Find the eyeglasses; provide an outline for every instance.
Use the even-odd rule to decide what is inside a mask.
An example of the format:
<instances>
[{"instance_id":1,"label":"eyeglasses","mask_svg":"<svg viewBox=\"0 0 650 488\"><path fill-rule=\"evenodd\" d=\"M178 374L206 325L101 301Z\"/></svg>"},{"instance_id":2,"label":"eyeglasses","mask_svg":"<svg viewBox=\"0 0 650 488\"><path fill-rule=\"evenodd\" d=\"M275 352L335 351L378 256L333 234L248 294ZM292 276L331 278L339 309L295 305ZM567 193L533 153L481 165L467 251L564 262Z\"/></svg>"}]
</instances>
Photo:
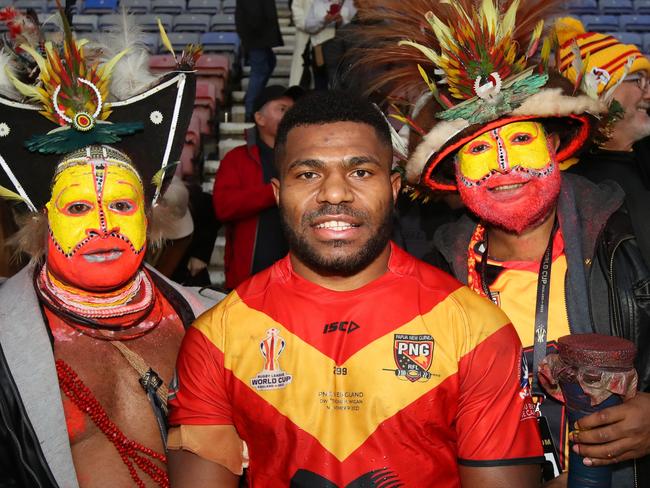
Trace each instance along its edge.
<instances>
[{"instance_id":1,"label":"eyeglasses","mask_svg":"<svg viewBox=\"0 0 650 488\"><path fill-rule=\"evenodd\" d=\"M625 78L624 82L631 82L629 83L635 82L638 88L643 92L648 88L649 84L649 80L647 76L640 74L633 74Z\"/></svg>"}]
</instances>

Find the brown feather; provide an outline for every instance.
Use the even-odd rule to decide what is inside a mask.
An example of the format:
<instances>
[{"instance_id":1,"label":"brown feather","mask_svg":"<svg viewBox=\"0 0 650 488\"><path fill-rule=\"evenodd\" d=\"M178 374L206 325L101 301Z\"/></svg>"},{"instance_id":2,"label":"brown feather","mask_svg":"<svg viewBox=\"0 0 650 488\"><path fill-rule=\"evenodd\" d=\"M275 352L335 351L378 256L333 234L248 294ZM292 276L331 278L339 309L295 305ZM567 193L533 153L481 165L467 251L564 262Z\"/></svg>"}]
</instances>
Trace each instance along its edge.
<instances>
[{"instance_id":1,"label":"brown feather","mask_svg":"<svg viewBox=\"0 0 650 488\"><path fill-rule=\"evenodd\" d=\"M440 53L440 45L424 15L431 10L444 24L458 26L465 24L459 21L457 11L449 4L434 0L373 0L362 4L358 11L361 24L356 31L361 46L351 51L354 69L375 73L364 88L367 94L379 92L384 98L394 94L412 101L429 89L417 70L418 63L433 77L433 63L421 52L408 46L398 46L398 41L407 40L424 45ZM536 26L540 20L561 12L562 0L521 0L516 19L513 41L517 43L517 58L524 55ZM467 13L480 6L480 0L450 0L462 7ZM513 0L499 1L499 12L505 12ZM466 36L459 27L458 35ZM548 22L549 29L552 23Z\"/></svg>"}]
</instances>

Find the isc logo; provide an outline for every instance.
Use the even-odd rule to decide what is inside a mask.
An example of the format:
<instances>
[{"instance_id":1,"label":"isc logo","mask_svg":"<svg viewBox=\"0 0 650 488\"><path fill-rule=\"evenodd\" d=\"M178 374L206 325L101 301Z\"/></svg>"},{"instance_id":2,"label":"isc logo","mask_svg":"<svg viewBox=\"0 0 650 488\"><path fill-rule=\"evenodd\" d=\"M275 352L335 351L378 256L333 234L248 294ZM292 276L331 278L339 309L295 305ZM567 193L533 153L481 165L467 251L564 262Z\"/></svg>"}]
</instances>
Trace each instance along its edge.
<instances>
[{"instance_id":1,"label":"isc logo","mask_svg":"<svg viewBox=\"0 0 650 488\"><path fill-rule=\"evenodd\" d=\"M360 328L358 324L353 321L341 321L339 322L333 322L325 325L323 330L323 334L339 331L347 333L350 333Z\"/></svg>"},{"instance_id":2,"label":"isc logo","mask_svg":"<svg viewBox=\"0 0 650 488\"><path fill-rule=\"evenodd\" d=\"M398 354L405 354L412 357L423 356L428 356L431 352L431 345L428 343L406 342L399 342L397 345L397 350Z\"/></svg>"}]
</instances>

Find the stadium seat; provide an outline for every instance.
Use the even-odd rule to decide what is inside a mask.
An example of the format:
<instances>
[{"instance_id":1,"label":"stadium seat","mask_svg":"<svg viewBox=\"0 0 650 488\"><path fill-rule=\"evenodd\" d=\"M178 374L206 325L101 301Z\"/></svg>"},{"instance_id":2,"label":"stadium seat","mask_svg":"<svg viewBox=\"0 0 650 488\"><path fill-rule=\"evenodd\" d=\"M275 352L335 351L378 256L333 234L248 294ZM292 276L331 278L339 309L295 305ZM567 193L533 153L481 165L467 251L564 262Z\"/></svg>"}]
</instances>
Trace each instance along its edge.
<instances>
[{"instance_id":1,"label":"stadium seat","mask_svg":"<svg viewBox=\"0 0 650 488\"><path fill-rule=\"evenodd\" d=\"M41 26L41 30L45 32L56 32L61 30L59 26L60 24L60 18L57 12L52 12L48 13L38 13L38 19Z\"/></svg>"},{"instance_id":2,"label":"stadium seat","mask_svg":"<svg viewBox=\"0 0 650 488\"><path fill-rule=\"evenodd\" d=\"M80 6L80 12L86 14L107 14L117 11L117 0L83 0Z\"/></svg>"},{"instance_id":3,"label":"stadium seat","mask_svg":"<svg viewBox=\"0 0 650 488\"><path fill-rule=\"evenodd\" d=\"M32 9L38 13L46 12L48 8L47 0L17 0L12 4L18 9L23 10Z\"/></svg>"},{"instance_id":4,"label":"stadium seat","mask_svg":"<svg viewBox=\"0 0 650 488\"><path fill-rule=\"evenodd\" d=\"M210 24L210 31L219 31L223 32L228 31L236 31L235 18L234 14L216 14L211 17Z\"/></svg>"},{"instance_id":5,"label":"stadium seat","mask_svg":"<svg viewBox=\"0 0 650 488\"><path fill-rule=\"evenodd\" d=\"M151 12L158 13L176 15L181 14L185 9L185 0L152 0L151 5Z\"/></svg>"},{"instance_id":6,"label":"stadium seat","mask_svg":"<svg viewBox=\"0 0 650 488\"><path fill-rule=\"evenodd\" d=\"M596 0L571 0L566 3L567 10L573 14L598 14L598 4Z\"/></svg>"},{"instance_id":7,"label":"stadium seat","mask_svg":"<svg viewBox=\"0 0 650 488\"><path fill-rule=\"evenodd\" d=\"M114 27L120 25L122 16L121 14L109 14L107 15L103 15L98 17L98 29L101 31L106 31L110 30Z\"/></svg>"},{"instance_id":8,"label":"stadium seat","mask_svg":"<svg viewBox=\"0 0 650 488\"><path fill-rule=\"evenodd\" d=\"M149 62L149 68L152 73L166 73L172 70L176 69L176 60L172 54L159 54L150 57Z\"/></svg>"},{"instance_id":9,"label":"stadium seat","mask_svg":"<svg viewBox=\"0 0 650 488\"><path fill-rule=\"evenodd\" d=\"M634 7L634 9L637 14L650 14L650 0L635 0L633 1Z\"/></svg>"},{"instance_id":10,"label":"stadium seat","mask_svg":"<svg viewBox=\"0 0 650 488\"><path fill-rule=\"evenodd\" d=\"M168 37L175 51L179 53L189 44L199 45L199 34L191 32L169 32Z\"/></svg>"},{"instance_id":11,"label":"stadium seat","mask_svg":"<svg viewBox=\"0 0 650 488\"><path fill-rule=\"evenodd\" d=\"M92 32L97 31L98 27L98 15L82 14L77 14L73 15L72 24L75 31L80 32Z\"/></svg>"},{"instance_id":12,"label":"stadium seat","mask_svg":"<svg viewBox=\"0 0 650 488\"><path fill-rule=\"evenodd\" d=\"M197 73L197 79L201 81L206 81L214 85L217 100L222 106L225 100L225 94L224 90L227 85L230 73L230 59L227 55L211 53L207 53L199 58L195 66Z\"/></svg>"},{"instance_id":13,"label":"stadium seat","mask_svg":"<svg viewBox=\"0 0 650 488\"><path fill-rule=\"evenodd\" d=\"M160 38L159 34L155 33L147 33L144 37L143 41L146 46L151 54L156 54L159 50Z\"/></svg>"},{"instance_id":14,"label":"stadium seat","mask_svg":"<svg viewBox=\"0 0 650 488\"><path fill-rule=\"evenodd\" d=\"M209 108L210 116L210 120L216 114L217 108L217 101L216 90L214 85L204 80L199 80L196 85L195 106L204 106Z\"/></svg>"},{"instance_id":15,"label":"stadium seat","mask_svg":"<svg viewBox=\"0 0 650 488\"><path fill-rule=\"evenodd\" d=\"M56 12L58 11L57 2L56 0L43 0L47 2L47 11L52 12ZM73 14L78 12L78 6L76 3L72 5L70 10ZM63 5L65 4L65 1L62 2L59 0L62 6ZM18 2L13 2L16 7L19 2Z\"/></svg>"},{"instance_id":16,"label":"stadium seat","mask_svg":"<svg viewBox=\"0 0 650 488\"><path fill-rule=\"evenodd\" d=\"M220 8L218 0L189 0L187 6L187 10L192 13L199 14L214 14L218 13Z\"/></svg>"},{"instance_id":17,"label":"stadium seat","mask_svg":"<svg viewBox=\"0 0 650 488\"><path fill-rule=\"evenodd\" d=\"M638 33L628 32L611 32L606 34L614 37L620 41L625 44L633 44L641 48L642 48L643 44L643 38L642 34Z\"/></svg>"},{"instance_id":18,"label":"stadium seat","mask_svg":"<svg viewBox=\"0 0 650 488\"><path fill-rule=\"evenodd\" d=\"M650 15L620 15L620 31L632 31L641 32L650 31Z\"/></svg>"},{"instance_id":19,"label":"stadium seat","mask_svg":"<svg viewBox=\"0 0 650 488\"><path fill-rule=\"evenodd\" d=\"M600 11L604 14L613 14L617 15L624 14L632 14L634 11L632 0L600 0Z\"/></svg>"},{"instance_id":20,"label":"stadium seat","mask_svg":"<svg viewBox=\"0 0 650 488\"><path fill-rule=\"evenodd\" d=\"M130 13L139 14L148 14L151 10L151 0L120 0L120 7L126 8Z\"/></svg>"},{"instance_id":21,"label":"stadium seat","mask_svg":"<svg viewBox=\"0 0 650 488\"><path fill-rule=\"evenodd\" d=\"M173 30L177 32L198 32L202 33L210 30L210 16L207 14L182 14L174 17L173 24Z\"/></svg>"},{"instance_id":22,"label":"stadium seat","mask_svg":"<svg viewBox=\"0 0 650 488\"><path fill-rule=\"evenodd\" d=\"M644 33L643 36L642 47L642 51L647 54L650 53L650 33Z\"/></svg>"},{"instance_id":23,"label":"stadium seat","mask_svg":"<svg viewBox=\"0 0 650 488\"><path fill-rule=\"evenodd\" d=\"M144 15L140 15L136 17L138 22L143 30L147 32L158 32L159 29L157 21L159 18L161 22L166 31L170 32L172 28L173 16L168 14L148 14Z\"/></svg>"},{"instance_id":24,"label":"stadium seat","mask_svg":"<svg viewBox=\"0 0 650 488\"><path fill-rule=\"evenodd\" d=\"M200 41L203 46L205 52L227 52L238 53L240 43L238 35L234 32L209 32L201 35L201 39Z\"/></svg>"},{"instance_id":25,"label":"stadium seat","mask_svg":"<svg viewBox=\"0 0 650 488\"><path fill-rule=\"evenodd\" d=\"M221 11L224 13L229 14L233 14L235 13L236 5L236 0L223 0L222 5Z\"/></svg>"},{"instance_id":26,"label":"stadium seat","mask_svg":"<svg viewBox=\"0 0 650 488\"><path fill-rule=\"evenodd\" d=\"M581 19L587 31L602 32L615 31L619 31L619 16L609 15L582 15Z\"/></svg>"}]
</instances>

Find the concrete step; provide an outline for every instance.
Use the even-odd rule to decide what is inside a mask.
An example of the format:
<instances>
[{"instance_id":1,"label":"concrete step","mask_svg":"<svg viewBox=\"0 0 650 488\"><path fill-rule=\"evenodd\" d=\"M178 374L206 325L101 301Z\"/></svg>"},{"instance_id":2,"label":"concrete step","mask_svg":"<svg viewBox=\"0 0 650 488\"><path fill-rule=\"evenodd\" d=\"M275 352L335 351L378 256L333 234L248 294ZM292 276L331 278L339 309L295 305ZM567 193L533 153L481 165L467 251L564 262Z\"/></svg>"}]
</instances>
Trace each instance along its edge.
<instances>
[{"instance_id":1,"label":"concrete step","mask_svg":"<svg viewBox=\"0 0 650 488\"><path fill-rule=\"evenodd\" d=\"M214 179L210 179L210 180L205 181L201 184L202 190L202 191L211 195L213 193Z\"/></svg>"},{"instance_id":2,"label":"concrete step","mask_svg":"<svg viewBox=\"0 0 650 488\"><path fill-rule=\"evenodd\" d=\"M294 36L296 32L296 28L295 26L285 25L280 25L280 30L283 37L288 35L289 36Z\"/></svg>"},{"instance_id":3,"label":"concrete step","mask_svg":"<svg viewBox=\"0 0 650 488\"><path fill-rule=\"evenodd\" d=\"M208 270L211 283L214 286L223 288L225 281L225 273L223 269L224 268L210 267L209 266Z\"/></svg>"},{"instance_id":4,"label":"concrete step","mask_svg":"<svg viewBox=\"0 0 650 488\"><path fill-rule=\"evenodd\" d=\"M213 179L218 169L220 164L220 160L204 160L204 170L203 177L204 181L209 179Z\"/></svg>"},{"instance_id":5,"label":"concrete step","mask_svg":"<svg viewBox=\"0 0 650 488\"><path fill-rule=\"evenodd\" d=\"M274 47L272 51L276 53L276 55L281 54L288 55L292 55L293 51L293 45L284 45L286 46L282 46Z\"/></svg>"},{"instance_id":6,"label":"concrete step","mask_svg":"<svg viewBox=\"0 0 650 488\"><path fill-rule=\"evenodd\" d=\"M290 66L284 66L276 65L271 77L290 77ZM250 76L251 68L250 66L243 66L242 72L244 76Z\"/></svg>"},{"instance_id":7,"label":"concrete step","mask_svg":"<svg viewBox=\"0 0 650 488\"><path fill-rule=\"evenodd\" d=\"M274 85L278 85L288 87L288 75L284 77L273 77L268 80L267 86ZM248 88L249 79L250 78L246 77L241 79L241 86L244 91ZM233 116L232 121L239 121Z\"/></svg>"},{"instance_id":8,"label":"concrete step","mask_svg":"<svg viewBox=\"0 0 650 488\"><path fill-rule=\"evenodd\" d=\"M219 150L218 152L220 161L224 157L226 153L227 153L234 148L242 145L242 139L226 138L228 139L223 139L219 141Z\"/></svg>"},{"instance_id":9,"label":"concrete step","mask_svg":"<svg viewBox=\"0 0 650 488\"><path fill-rule=\"evenodd\" d=\"M243 103L246 91L237 90L231 92L231 98L233 102L241 102Z\"/></svg>"},{"instance_id":10,"label":"concrete step","mask_svg":"<svg viewBox=\"0 0 650 488\"><path fill-rule=\"evenodd\" d=\"M231 108L230 117L231 115L231 121L233 122L244 123L245 121L245 109L243 105L236 105Z\"/></svg>"},{"instance_id":11,"label":"concrete step","mask_svg":"<svg viewBox=\"0 0 650 488\"><path fill-rule=\"evenodd\" d=\"M227 123L221 123L219 127L220 134L222 138L228 137L231 138L243 138L245 130L253 127L255 125L252 123L229 122Z\"/></svg>"},{"instance_id":12,"label":"concrete step","mask_svg":"<svg viewBox=\"0 0 650 488\"><path fill-rule=\"evenodd\" d=\"M284 26L285 27L290 25L291 23L291 18L289 17L282 17L277 19L281 28Z\"/></svg>"}]
</instances>

